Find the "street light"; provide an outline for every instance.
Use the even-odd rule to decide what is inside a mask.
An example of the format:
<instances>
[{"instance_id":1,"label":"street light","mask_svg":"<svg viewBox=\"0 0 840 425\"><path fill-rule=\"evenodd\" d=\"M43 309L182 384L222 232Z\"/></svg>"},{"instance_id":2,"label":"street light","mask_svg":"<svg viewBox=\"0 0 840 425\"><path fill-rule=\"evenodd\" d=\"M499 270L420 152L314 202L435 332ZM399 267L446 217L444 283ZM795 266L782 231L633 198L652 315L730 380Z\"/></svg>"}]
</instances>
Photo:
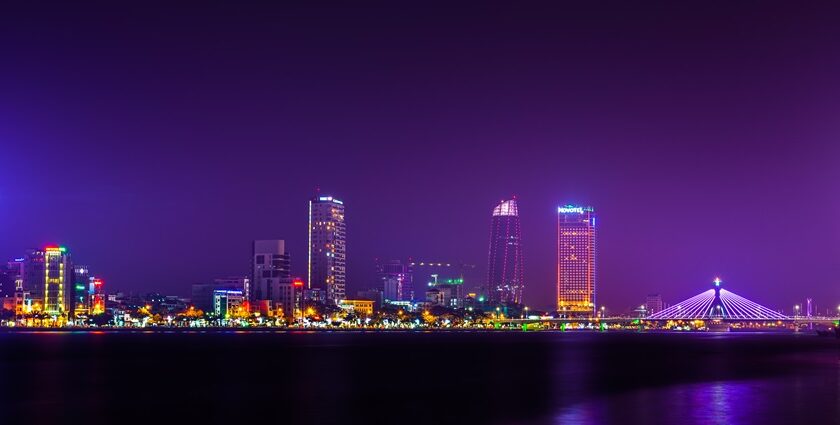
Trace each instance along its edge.
<instances>
[{"instance_id":1,"label":"street light","mask_svg":"<svg viewBox=\"0 0 840 425\"><path fill-rule=\"evenodd\" d=\"M794 317L797 317L799 312L800 307L799 305L795 305L794 308L795 312Z\"/></svg>"}]
</instances>

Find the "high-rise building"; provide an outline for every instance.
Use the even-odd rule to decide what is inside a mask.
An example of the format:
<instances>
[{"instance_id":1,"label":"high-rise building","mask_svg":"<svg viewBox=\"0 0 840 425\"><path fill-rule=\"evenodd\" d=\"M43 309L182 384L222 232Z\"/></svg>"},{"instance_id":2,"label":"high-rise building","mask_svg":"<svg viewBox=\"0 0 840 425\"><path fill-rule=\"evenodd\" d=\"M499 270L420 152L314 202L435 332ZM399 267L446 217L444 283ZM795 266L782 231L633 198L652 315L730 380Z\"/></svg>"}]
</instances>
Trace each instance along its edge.
<instances>
[{"instance_id":1,"label":"high-rise building","mask_svg":"<svg viewBox=\"0 0 840 425\"><path fill-rule=\"evenodd\" d=\"M596 296L596 216L593 208L568 205L558 208L557 259L557 306L560 313L565 316L594 316Z\"/></svg>"},{"instance_id":2,"label":"high-rise building","mask_svg":"<svg viewBox=\"0 0 840 425\"><path fill-rule=\"evenodd\" d=\"M663 301L660 294L649 294L646 298L646 304L645 302L646 309L646 313L649 315L656 314L664 309Z\"/></svg>"},{"instance_id":3,"label":"high-rise building","mask_svg":"<svg viewBox=\"0 0 840 425\"><path fill-rule=\"evenodd\" d=\"M290 257L285 248L285 242L281 240L258 240L253 242L252 276L250 284L251 288L251 301L256 305L263 305L268 301L268 309L272 311L282 309L285 316L290 317L294 314L295 305L302 291L303 282L296 285L291 276L290 267Z\"/></svg>"},{"instance_id":4,"label":"high-rise building","mask_svg":"<svg viewBox=\"0 0 840 425\"><path fill-rule=\"evenodd\" d=\"M13 297L16 290L20 286L22 286L22 280L24 272L24 259L20 258L8 262L6 265L0 266L0 297Z\"/></svg>"},{"instance_id":5,"label":"high-rise building","mask_svg":"<svg viewBox=\"0 0 840 425\"><path fill-rule=\"evenodd\" d=\"M412 277L412 268L410 264L406 264L399 260L394 260L386 262L381 262L377 259L376 266L377 276L383 292L384 299L388 301L409 301L414 299L414 291Z\"/></svg>"},{"instance_id":6,"label":"high-rise building","mask_svg":"<svg viewBox=\"0 0 840 425\"><path fill-rule=\"evenodd\" d=\"M24 262L24 275L23 284L24 290L29 292L33 301L33 311L40 311L50 315L60 316L67 312L67 294L66 290L71 280L72 270L70 255L64 247L54 246L49 246L41 250L31 250L27 252Z\"/></svg>"},{"instance_id":7,"label":"high-rise building","mask_svg":"<svg viewBox=\"0 0 840 425\"><path fill-rule=\"evenodd\" d=\"M83 316L89 314L90 310L91 280L90 282L91 275L88 266L76 265L73 268L73 274L72 278L73 282L69 309L75 317Z\"/></svg>"},{"instance_id":8,"label":"high-rise building","mask_svg":"<svg viewBox=\"0 0 840 425\"><path fill-rule=\"evenodd\" d=\"M516 199L502 201L492 211L489 251L488 270L488 296L493 303L522 303L524 286L521 230L519 213Z\"/></svg>"},{"instance_id":9,"label":"high-rise building","mask_svg":"<svg viewBox=\"0 0 840 425\"><path fill-rule=\"evenodd\" d=\"M343 202L331 196L317 196L309 201L308 284L308 289L321 289L326 291L326 301L335 304L346 298L345 286L346 280L346 247L345 208Z\"/></svg>"}]
</instances>

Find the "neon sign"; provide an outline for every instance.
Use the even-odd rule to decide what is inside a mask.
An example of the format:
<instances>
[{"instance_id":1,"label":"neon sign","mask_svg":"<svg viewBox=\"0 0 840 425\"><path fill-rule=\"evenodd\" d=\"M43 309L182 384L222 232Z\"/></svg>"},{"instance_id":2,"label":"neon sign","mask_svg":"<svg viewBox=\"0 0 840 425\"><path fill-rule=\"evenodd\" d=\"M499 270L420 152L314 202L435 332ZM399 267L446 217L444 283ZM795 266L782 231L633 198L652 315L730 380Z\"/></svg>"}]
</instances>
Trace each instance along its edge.
<instances>
[{"instance_id":1,"label":"neon sign","mask_svg":"<svg viewBox=\"0 0 840 425\"><path fill-rule=\"evenodd\" d=\"M568 214L572 213L583 214L585 210L581 207L577 207L567 206L565 207L559 207L558 209L558 213L564 214Z\"/></svg>"}]
</instances>

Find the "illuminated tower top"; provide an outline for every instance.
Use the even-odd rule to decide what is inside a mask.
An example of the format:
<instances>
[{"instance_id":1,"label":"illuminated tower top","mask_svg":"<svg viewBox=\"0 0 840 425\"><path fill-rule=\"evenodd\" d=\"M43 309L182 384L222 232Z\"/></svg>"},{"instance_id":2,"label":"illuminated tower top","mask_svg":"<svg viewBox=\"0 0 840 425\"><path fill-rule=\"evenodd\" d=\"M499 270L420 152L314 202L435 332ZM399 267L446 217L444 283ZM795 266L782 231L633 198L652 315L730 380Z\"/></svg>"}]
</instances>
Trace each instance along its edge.
<instances>
[{"instance_id":1,"label":"illuminated tower top","mask_svg":"<svg viewBox=\"0 0 840 425\"><path fill-rule=\"evenodd\" d=\"M515 199L503 201L494 208L492 214L494 217L499 216L518 216L518 207L517 203Z\"/></svg>"}]
</instances>

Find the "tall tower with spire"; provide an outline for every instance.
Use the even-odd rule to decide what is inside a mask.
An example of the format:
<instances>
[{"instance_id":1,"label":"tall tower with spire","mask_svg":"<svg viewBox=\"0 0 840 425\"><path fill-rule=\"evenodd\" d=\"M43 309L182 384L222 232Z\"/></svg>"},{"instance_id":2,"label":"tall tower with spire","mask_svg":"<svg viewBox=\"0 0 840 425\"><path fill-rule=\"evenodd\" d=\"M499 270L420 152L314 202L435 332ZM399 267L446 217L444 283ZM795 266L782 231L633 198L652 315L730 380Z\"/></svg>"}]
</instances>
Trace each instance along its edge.
<instances>
[{"instance_id":1,"label":"tall tower with spire","mask_svg":"<svg viewBox=\"0 0 840 425\"><path fill-rule=\"evenodd\" d=\"M521 304L523 300L524 283L521 229L517 200L513 199L501 201L492 211L489 249L488 272L488 295L493 303L510 303Z\"/></svg>"}]
</instances>

